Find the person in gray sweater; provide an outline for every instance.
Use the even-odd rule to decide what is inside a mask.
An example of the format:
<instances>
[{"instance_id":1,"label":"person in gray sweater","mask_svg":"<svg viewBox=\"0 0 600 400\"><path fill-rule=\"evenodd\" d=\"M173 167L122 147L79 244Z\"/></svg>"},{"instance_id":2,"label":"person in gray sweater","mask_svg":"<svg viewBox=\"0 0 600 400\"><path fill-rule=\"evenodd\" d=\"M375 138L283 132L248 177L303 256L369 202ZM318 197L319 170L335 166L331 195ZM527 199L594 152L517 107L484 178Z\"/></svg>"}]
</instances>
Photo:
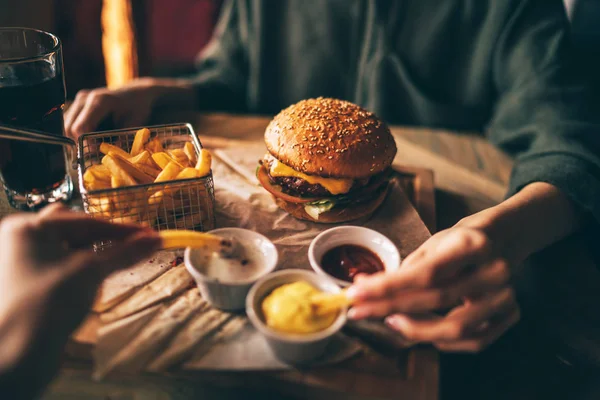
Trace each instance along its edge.
<instances>
[{"instance_id":1,"label":"person in gray sweater","mask_svg":"<svg viewBox=\"0 0 600 400\"><path fill-rule=\"evenodd\" d=\"M212 43L200 55L197 75L184 79L143 78L115 91L104 88L80 93L66 115L66 131L73 136L95 129L102 120L110 117L118 125L138 125L144 123L154 108L162 107L272 114L302 99L320 96L333 97L356 102L390 123L479 132L515 159L506 201L462 220L456 226L438 233L403 261L403 268L393 273L359 278L348 292L357 303L348 316L352 318L385 317L388 325L411 340L430 343L445 351L481 351L519 321L520 311L510 279L514 267L522 263L525 258L600 218L600 148L597 101L583 74L578 72L563 3L559 0L231 0L225 3ZM427 319L413 315L447 308L450 312Z\"/></svg>"}]
</instances>

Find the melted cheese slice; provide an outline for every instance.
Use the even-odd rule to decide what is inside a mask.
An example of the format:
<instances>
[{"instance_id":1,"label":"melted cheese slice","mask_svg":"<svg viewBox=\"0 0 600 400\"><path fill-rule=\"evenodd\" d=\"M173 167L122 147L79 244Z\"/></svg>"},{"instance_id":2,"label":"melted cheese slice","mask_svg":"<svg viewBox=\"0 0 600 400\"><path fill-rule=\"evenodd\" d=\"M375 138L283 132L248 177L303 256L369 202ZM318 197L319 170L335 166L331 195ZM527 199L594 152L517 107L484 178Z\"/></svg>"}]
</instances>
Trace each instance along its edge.
<instances>
[{"instance_id":1,"label":"melted cheese slice","mask_svg":"<svg viewBox=\"0 0 600 400\"><path fill-rule=\"evenodd\" d=\"M273 158L271 163L270 174L273 177L294 177L303 179L311 184L319 184L329 191L331 194L335 195L347 193L353 185L353 179L344 179L326 178L308 175L297 171Z\"/></svg>"}]
</instances>

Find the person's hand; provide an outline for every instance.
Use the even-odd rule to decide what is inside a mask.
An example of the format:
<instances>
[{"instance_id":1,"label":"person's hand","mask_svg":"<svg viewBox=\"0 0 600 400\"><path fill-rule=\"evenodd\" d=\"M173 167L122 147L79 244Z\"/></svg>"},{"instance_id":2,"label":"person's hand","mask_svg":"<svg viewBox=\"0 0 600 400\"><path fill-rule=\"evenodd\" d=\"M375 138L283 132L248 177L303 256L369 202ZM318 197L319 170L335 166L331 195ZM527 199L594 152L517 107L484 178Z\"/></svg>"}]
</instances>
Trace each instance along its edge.
<instances>
[{"instance_id":1,"label":"person's hand","mask_svg":"<svg viewBox=\"0 0 600 400\"><path fill-rule=\"evenodd\" d=\"M62 349L72 331L79 325L90 308L99 286L103 279L114 271L130 266L148 257L159 248L161 240L155 232L139 226L115 224L91 218L82 213L71 212L62 206L50 206L38 214L18 214L6 217L0 224L0 326L0 397L7 393L17 392L22 398L31 397L49 380L56 369ZM111 240L113 245L103 251L93 252L93 242Z\"/></svg>"},{"instance_id":2,"label":"person's hand","mask_svg":"<svg viewBox=\"0 0 600 400\"><path fill-rule=\"evenodd\" d=\"M100 88L92 90L81 90L65 114L65 131L67 135L76 138L82 134L96 130L103 121L110 120L116 128L140 126L147 122L154 107L176 107L182 109L188 109L195 108L196 104L195 92L191 81L184 79L165 79L141 78L131 82L122 88L113 90L106 88Z\"/></svg>"},{"instance_id":3,"label":"person's hand","mask_svg":"<svg viewBox=\"0 0 600 400\"><path fill-rule=\"evenodd\" d=\"M65 114L65 131L67 135L76 138L82 134L93 131L105 120L110 120L115 126L122 127L141 125L147 121L151 112L153 105L156 100L156 93L153 89L152 81L148 79L138 79L121 88L114 90L103 88L79 91Z\"/></svg>"},{"instance_id":4,"label":"person's hand","mask_svg":"<svg viewBox=\"0 0 600 400\"><path fill-rule=\"evenodd\" d=\"M406 258L398 270L390 273L380 273L369 276L359 276L347 294L355 300L355 306L349 311L349 317L355 319L378 317L386 317L386 324L400 333L410 341L432 343L441 350L475 352L483 349L495 340L519 320L520 311L510 284L510 270L507 260L500 256L489 237L481 230L468 227L454 227L433 236L419 248ZM434 314L437 310L449 310L446 314Z\"/></svg>"}]
</instances>

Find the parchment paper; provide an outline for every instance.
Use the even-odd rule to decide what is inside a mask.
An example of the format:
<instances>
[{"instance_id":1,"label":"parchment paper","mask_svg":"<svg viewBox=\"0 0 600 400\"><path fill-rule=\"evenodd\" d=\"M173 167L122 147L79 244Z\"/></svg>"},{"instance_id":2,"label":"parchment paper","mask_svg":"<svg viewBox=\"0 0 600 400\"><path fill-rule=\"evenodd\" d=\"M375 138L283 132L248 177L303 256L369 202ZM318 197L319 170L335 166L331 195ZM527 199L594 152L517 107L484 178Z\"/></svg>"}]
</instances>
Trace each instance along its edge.
<instances>
[{"instance_id":1,"label":"parchment paper","mask_svg":"<svg viewBox=\"0 0 600 400\"><path fill-rule=\"evenodd\" d=\"M280 259L278 269L291 268L310 269L307 254L308 245L315 236L334 225L318 224L297 220L277 207L269 194L254 181L253 177L259 160L266 151L263 144L216 151L213 166L218 227L239 227L254 230L265 235L275 243L279 251ZM231 370L274 370L291 368L275 359L264 338L247 322L240 329L225 335L217 333L200 344L182 367L190 369ZM349 224L360 224L383 233L398 246L402 257L407 256L431 235L397 183L393 183L392 189L383 205L369 221L355 221ZM96 351L97 361L111 359L111 352L120 347L114 344L119 341L125 345L132 337L131 330L140 331L139 322L131 327L122 323L115 329L106 329L100 332ZM340 334L332 343L320 364L338 362L357 353L361 346L358 341ZM232 164L238 172L231 169ZM219 157L226 162L219 161Z\"/></svg>"}]
</instances>

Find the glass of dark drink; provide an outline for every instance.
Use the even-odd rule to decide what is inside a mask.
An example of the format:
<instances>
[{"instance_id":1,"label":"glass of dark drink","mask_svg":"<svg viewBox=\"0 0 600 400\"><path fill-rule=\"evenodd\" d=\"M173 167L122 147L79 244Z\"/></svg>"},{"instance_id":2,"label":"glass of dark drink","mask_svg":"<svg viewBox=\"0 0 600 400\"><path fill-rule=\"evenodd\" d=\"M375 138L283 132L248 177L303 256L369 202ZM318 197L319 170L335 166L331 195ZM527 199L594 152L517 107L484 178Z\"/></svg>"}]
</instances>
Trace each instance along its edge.
<instances>
[{"instance_id":1,"label":"glass of dark drink","mask_svg":"<svg viewBox=\"0 0 600 400\"><path fill-rule=\"evenodd\" d=\"M33 29L23 28L0 28L0 123L16 127L32 129L55 135L64 135L63 112L66 96L65 89L61 43L58 37L49 33ZM66 168L67 163L65 147L54 145L6 139L0 139L0 178L11 206L21 210L36 210L49 203L69 200L73 192L73 185Z\"/></svg>"}]
</instances>

